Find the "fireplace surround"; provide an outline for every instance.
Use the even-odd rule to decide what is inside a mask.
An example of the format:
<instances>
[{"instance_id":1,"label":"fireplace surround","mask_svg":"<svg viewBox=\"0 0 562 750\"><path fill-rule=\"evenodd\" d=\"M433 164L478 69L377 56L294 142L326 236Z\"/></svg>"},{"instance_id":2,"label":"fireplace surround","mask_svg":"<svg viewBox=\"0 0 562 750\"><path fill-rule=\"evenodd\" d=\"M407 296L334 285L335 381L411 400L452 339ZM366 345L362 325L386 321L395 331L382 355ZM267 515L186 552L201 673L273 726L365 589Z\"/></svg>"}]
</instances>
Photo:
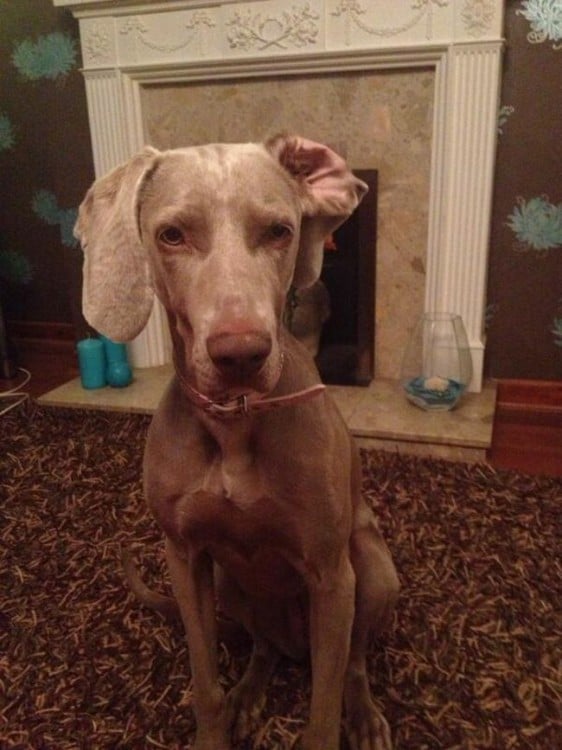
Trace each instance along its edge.
<instances>
[{"instance_id":1,"label":"fireplace surround","mask_svg":"<svg viewBox=\"0 0 562 750\"><path fill-rule=\"evenodd\" d=\"M473 364L472 391L481 389L485 343L484 326L486 277L502 49L503 7L502 0L291 0L166 0L53 0L54 5L69 7L79 21L95 172L98 177L128 158L147 141L141 100L144 87L160 84L347 72L434 69L434 91L424 304L424 311L450 311L461 315L467 331ZM157 304L146 328L129 347L135 366L150 366L169 362L169 344L163 311Z\"/></svg>"}]
</instances>

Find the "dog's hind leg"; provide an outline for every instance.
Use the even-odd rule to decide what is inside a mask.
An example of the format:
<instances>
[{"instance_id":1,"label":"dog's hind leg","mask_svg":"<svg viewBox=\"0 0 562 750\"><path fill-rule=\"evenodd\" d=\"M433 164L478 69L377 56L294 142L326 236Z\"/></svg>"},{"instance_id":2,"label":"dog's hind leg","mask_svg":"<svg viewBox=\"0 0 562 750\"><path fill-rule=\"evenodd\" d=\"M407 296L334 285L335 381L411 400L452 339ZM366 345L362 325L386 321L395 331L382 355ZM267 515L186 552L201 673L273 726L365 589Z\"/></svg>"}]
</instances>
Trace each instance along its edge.
<instances>
[{"instance_id":1,"label":"dog's hind leg","mask_svg":"<svg viewBox=\"0 0 562 750\"><path fill-rule=\"evenodd\" d=\"M371 697L366 665L366 655L371 635L380 633L389 624L399 590L399 583L390 554L374 520L370 519L365 526L354 531L350 545L352 563L356 572L356 608L349 659L345 680L344 694L346 733L351 750L391 750L392 746L389 725Z\"/></svg>"}]
</instances>

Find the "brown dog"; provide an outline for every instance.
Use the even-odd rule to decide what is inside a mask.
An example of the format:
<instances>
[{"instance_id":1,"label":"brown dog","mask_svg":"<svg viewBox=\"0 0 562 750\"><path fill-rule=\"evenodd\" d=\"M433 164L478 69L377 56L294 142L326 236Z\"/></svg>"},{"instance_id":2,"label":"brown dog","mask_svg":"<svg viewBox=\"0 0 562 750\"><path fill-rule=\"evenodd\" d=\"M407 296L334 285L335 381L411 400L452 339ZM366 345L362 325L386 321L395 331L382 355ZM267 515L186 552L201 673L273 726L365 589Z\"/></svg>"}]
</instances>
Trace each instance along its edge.
<instances>
[{"instance_id":1,"label":"brown dog","mask_svg":"<svg viewBox=\"0 0 562 750\"><path fill-rule=\"evenodd\" d=\"M130 340L145 326L155 292L167 310L177 372L151 423L145 456L144 482L149 506L165 535L167 564L187 635L192 670L197 731L195 750L230 750L233 737L247 733L262 707L264 690L279 653L299 658L310 650L313 682L309 724L300 740L304 750L338 750L340 742L340 715L344 699L348 740L353 750L388 750L391 746L388 725L370 698L365 659L369 635L388 623L399 587L392 560L371 513L360 494L360 461L343 421L322 384L309 353L281 325L286 296L292 282L298 289L312 285L320 274L324 240L355 208L367 188L329 148L297 137L279 137L265 144L213 145L159 152L149 148L93 185L82 204L76 230L85 252L84 311L92 326L115 340ZM224 613L241 623L254 640L253 656L239 684L225 696L218 680L215 595Z\"/></svg>"}]
</instances>

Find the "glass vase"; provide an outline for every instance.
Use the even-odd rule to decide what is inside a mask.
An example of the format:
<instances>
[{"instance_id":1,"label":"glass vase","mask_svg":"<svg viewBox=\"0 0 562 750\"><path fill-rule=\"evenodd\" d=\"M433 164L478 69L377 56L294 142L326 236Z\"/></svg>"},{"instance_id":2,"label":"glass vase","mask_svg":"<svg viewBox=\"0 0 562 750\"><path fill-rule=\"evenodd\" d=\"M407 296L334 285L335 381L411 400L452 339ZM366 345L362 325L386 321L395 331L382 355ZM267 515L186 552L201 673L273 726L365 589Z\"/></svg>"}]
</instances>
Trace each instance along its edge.
<instances>
[{"instance_id":1,"label":"glass vase","mask_svg":"<svg viewBox=\"0 0 562 750\"><path fill-rule=\"evenodd\" d=\"M401 376L401 382L408 400L420 408L427 410L449 410L455 407L469 384L472 376L472 361L466 332L461 316L451 313L425 313L418 322L410 338L403 357Z\"/></svg>"}]
</instances>

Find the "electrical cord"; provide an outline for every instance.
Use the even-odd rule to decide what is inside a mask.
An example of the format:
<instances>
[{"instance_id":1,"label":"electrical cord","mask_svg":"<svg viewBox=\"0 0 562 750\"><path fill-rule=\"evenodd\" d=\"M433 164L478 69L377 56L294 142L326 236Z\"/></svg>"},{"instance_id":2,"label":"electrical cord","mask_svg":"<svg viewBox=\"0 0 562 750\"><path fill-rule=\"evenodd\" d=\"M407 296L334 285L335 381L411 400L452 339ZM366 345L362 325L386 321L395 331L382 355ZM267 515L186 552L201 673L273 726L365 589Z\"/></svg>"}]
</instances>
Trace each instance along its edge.
<instances>
[{"instance_id":1,"label":"electrical cord","mask_svg":"<svg viewBox=\"0 0 562 750\"><path fill-rule=\"evenodd\" d=\"M12 388L5 391L0 392L0 402L5 399L5 400L16 399L13 403L0 409L0 417L6 414L13 409L19 406L29 398L29 394L21 390L24 387L28 384L31 379L31 373L24 368L18 367L19 371L25 375L23 381Z\"/></svg>"}]
</instances>

